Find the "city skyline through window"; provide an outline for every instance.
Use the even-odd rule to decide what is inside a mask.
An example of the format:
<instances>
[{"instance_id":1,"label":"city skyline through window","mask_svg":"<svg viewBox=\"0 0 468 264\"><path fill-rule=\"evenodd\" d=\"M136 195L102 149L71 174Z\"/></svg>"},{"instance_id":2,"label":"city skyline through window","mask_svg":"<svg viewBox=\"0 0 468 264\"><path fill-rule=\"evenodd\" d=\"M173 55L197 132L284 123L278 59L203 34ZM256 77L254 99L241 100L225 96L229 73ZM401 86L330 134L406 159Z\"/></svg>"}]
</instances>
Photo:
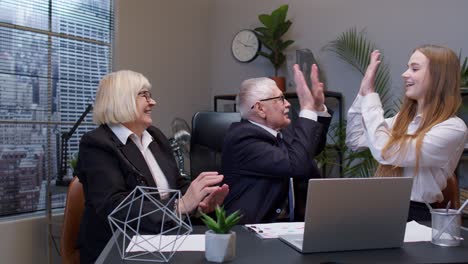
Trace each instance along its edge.
<instances>
[{"instance_id":1,"label":"city skyline through window","mask_svg":"<svg viewBox=\"0 0 468 264\"><path fill-rule=\"evenodd\" d=\"M89 104L93 102L98 83L103 76L111 71L113 32L113 0L70 0L66 1L54 0L5 0L0 2L0 216L43 210L46 205L46 182L49 175L54 181L59 173L60 137L71 129ZM70 138L68 146L69 160L78 150L79 140L84 133L94 128L90 113ZM53 196L52 203L53 207L62 207L66 198L62 195ZM69 177L72 172L68 170Z\"/></svg>"}]
</instances>

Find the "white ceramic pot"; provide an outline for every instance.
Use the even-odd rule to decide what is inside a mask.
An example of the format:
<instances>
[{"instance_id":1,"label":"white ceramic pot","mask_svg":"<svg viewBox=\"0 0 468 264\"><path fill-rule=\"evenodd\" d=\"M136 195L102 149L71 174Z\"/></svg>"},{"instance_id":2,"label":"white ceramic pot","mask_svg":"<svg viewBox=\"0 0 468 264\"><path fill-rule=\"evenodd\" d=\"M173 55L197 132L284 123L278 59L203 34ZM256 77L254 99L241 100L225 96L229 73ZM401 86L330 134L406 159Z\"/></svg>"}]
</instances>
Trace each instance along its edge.
<instances>
[{"instance_id":1,"label":"white ceramic pot","mask_svg":"<svg viewBox=\"0 0 468 264\"><path fill-rule=\"evenodd\" d=\"M219 263L229 261L235 258L236 252L236 233L232 231L227 234L217 234L210 230L205 232L205 256L208 261L217 262Z\"/></svg>"}]
</instances>

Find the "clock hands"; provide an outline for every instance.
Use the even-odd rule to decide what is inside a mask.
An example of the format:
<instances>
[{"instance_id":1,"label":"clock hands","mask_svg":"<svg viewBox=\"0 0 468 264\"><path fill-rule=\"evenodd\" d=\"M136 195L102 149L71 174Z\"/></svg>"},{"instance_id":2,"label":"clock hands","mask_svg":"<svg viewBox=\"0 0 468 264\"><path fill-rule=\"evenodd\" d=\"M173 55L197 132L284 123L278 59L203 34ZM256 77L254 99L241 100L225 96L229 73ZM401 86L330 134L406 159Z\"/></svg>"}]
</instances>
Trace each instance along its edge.
<instances>
[{"instance_id":1,"label":"clock hands","mask_svg":"<svg viewBox=\"0 0 468 264\"><path fill-rule=\"evenodd\" d=\"M249 45L244 43L239 40L236 41L241 44L245 47L254 47L254 45Z\"/></svg>"}]
</instances>

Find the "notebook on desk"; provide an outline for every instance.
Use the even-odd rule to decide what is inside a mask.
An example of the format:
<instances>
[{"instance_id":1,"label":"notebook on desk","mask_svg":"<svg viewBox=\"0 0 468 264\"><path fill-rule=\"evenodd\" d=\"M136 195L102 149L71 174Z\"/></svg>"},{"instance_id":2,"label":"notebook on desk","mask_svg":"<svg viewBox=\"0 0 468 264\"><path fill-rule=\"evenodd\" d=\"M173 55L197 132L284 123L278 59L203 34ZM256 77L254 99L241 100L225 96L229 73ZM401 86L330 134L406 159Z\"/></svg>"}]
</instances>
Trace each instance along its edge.
<instances>
[{"instance_id":1,"label":"notebook on desk","mask_svg":"<svg viewBox=\"0 0 468 264\"><path fill-rule=\"evenodd\" d=\"M401 247L404 237L412 185L412 178L353 178L309 179L305 221L303 234L279 235L280 239L300 252L306 253L336 251L370 249Z\"/></svg>"}]
</instances>

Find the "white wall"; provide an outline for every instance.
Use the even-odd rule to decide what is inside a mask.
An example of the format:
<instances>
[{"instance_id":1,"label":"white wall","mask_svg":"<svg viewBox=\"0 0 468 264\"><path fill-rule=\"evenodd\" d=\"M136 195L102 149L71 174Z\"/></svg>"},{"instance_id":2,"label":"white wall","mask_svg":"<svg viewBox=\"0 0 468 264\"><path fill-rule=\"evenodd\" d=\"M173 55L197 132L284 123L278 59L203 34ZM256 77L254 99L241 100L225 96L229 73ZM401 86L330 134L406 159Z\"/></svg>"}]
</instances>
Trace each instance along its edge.
<instances>
[{"instance_id":1,"label":"white wall","mask_svg":"<svg viewBox=\"0 0 468 264\"><path fill-rule=\"evenodd\" d=\"M209 70L211 37L210 26L211 11L213 6L213 0L198 0L194 1L180 0L117 0L116 7L116 22L115 57L114 70L129 69L143 73L149 80L153 87L152 92L157 103L153 111L153 124L161 128L167 136L172 136L170 124L174 117L180 117L184 119L190 124L193 112L212 109L211 91L209 85Z\"/></svg>"},{"instance_id":2,"label":"white wall","mask_svg":"<svg viewBox=\"0 0 468 264\"><path fill-rule=\"evenodd\" d=\"M31 264L29 263L42 264L49 263L48 250L47 220L44 212L39 212L31 214L17 216L15 217L4 217L0 219L0 232L1 236L0 249L0 263ZM53 218L52 233L56 243L57 249L54 247L51 248L52 263L61 263L61 259L57 250L60 248L60 242L61 224L63 221L63 212L60 211L55 213Z\"/></svg>"},{"instance_id":3,"label":"white wall","mask_svg":"<svg viewBox=\"0 0 468 264\"><path fill-rule=\"evenodd\" d=\"M294 50L300 48L308 48L313 51L327 77L329 90L343 92L347 109L357 93L360 80L359 75L351 70L350 66L341 62L331 52L321 51L322 47L334 39L341 33L354 26L360 29L366 28L368 38L374 41L383 52L390 67L395 94L401 95L401 76L411 52L418 45L428 43L446 45L458 52L462 48L464 56L468 56L468 36L466 28L466 12L468 8L468 1L464 0L391 0L286 0L282 1L274 0L269 1L255 0L224 0L215 2L213 22L212 56L210 75L212 95L236 92L241 81L251 77L272 75L272 65L262 57L248 64L237 63L230 54L230 43L236 32L244 28L252 29L260 25L257 16L262 13L269 13L274 9L285 3L289 4L288 17L293 23L286 37L297 41L288 51L294 55Z\"/></svg>"},{"instance_id":4,"label":"white wall","mask_svg":"<svg viewBox=\"0 0 468 264\"><path fill-rule=\"evenodd\" d=\"M166 135L170 136L170 121L177 116L189 121L195 111L212 109L212 96L218 94L235 93L241 81L247 78L272 75L272 66L262 57L249 64L238 63L232 58L230 47L232 38L239 29L259 27L257 15L271 11L284 3L290 3L289 17L294 23L286 36L297 41L290 52L298 48L310 48L319 60L328 78L330 90L344 92L348 107L357 92L360 79L358 75L350 70L349 66L340 62L330 53L321 51L322 47L350 27L367 28L368 35L383 51L390 63L394 89L399 92L401 73L404 69L411 50L419 44L430 43L446 45L457 51L462 48L464 56L468 56L468 36L466 28L466 12L468 8L468 0L293 0L286 1L266 0L117 0L117 24L115 58L115 69L130 69L144 73L153 85L153 93L158 103L153 114L155 124L162 128ZM1 219L0 228L2 238L0 254L2 263L46 263L46 232L44 216L19 220Z\"/></svg>"},{"instance_id":5,"label":"white wall","mask_svg":"<svg viewBox=\"0 0 468 264\"><path fill-rule=\"evenodd\" d=\"M401 93L401 74L413 49L420 44L428 43L446 45L457 51L463 48L463 55L468 56L468 36L464 27L468 1L464 0L441 1L437 0L284 0L199 0L195 1L173 0L117 0L117 25L115 57L115 69L132 69L144 73L153 85L155 97L158 103L153 114L153 122L163 130L167 136L171 136L170 123L175 116L181 117L190 122L193 112L212 109L212 97L217 94L236 93L240 82L247 78L272 75L273 69L269 62L261 57L250 63L240 63L235 61L231 54L230 47L233 36L240 30L246 28L252 29L260 25L257 16L261 13L268 13L282 4L286 3L290 5L288 17L294 22L286 37L297 41L287 52L293 59L295 49L308 48L312 50L319 61L328 80L328 89L344 93L347 109L355 96L361 77L346 64L340 61L330 52L321 49L345 30L355 26L359 29L366 29L368 38L376 43L383 52L390 67L393 84L394 94L399 97Z\"/></svg>"}]
</instances>

